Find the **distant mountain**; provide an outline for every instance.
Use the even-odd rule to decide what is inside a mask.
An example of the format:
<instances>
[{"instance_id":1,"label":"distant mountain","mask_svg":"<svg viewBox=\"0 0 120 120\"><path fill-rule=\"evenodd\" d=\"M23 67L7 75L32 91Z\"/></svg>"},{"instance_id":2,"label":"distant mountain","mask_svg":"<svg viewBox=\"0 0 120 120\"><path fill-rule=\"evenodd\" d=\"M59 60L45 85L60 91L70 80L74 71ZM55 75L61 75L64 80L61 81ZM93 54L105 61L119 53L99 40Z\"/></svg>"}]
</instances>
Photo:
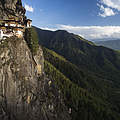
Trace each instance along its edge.
<instances>
[{"instance_id":1,"label":"distant mountain","mask_svg":"<svg viewBox=\"0 0 120 120\"><path fill-rule=\"evenodd\" d=\"M72 120L80 120L78 119L87 120L118 120L119 117L120 119L120 100L119 102L120 94L120 58L120 53L108 48L100 46L96 46L94 43L90 42L79 36L68 32L60 30L56 31L50 31L44 30L34 27L38 35L39 42L40 46L41 44L43 49L45 60L45 71L48 76L53 79L61 90L64 96L65 104L67 105L68 109L71 108L72 110L71 117L72 115Z\"/></svg>"},{"instance_id":2,"label":"distant mountain","mask_svg":"<svg viewBox=\"0 0 120 120\"><path fill-rule=\"evenodd\" d=\"M110 40L106 41L95 41L95 44L98 45L104 46L115 50L120 50L120 40Z\"/></svg>"},{"instance_id":3,"label":"distant mountain","mask_svg":"<svg viewBox=\"0 0 120 120\"><path fill-rule=\"evenodd\" d=\"M115 81L115 80L119 82L119 78L118 78L119 75L120 77L120 73L118 72L120 68L120 64L119 60L120 54L111 49L105 47L99 46L99 47L93 44L95 43L90 42L79 36L71 33L69 33L66 31L59 30L54 32L53 31L49 31L38 29L36 27L37 34L38 32L39 42L40 44L48 48L49 49L53 50L67 59L67 60L76 65L80 68L84 69L88 71L94 72L94 74L96 73L97 75L102 77L103 76L110 80ZM118 76L115 75L118 74ZM116 79L116 76L118 77Z\"/></svg>"}]
</instances>

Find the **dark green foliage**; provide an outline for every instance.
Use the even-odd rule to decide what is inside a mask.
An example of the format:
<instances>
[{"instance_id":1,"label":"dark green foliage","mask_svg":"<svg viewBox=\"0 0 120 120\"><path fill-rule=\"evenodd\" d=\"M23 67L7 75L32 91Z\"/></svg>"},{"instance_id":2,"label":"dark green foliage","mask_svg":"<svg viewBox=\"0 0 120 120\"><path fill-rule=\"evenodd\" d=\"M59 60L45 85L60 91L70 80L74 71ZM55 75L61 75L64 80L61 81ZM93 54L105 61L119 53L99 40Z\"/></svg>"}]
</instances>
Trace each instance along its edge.
<instances>
[{"instance_id":1,"label":"dark green foliage","mask_svg":"<svg viewBox=\"0 0 120 120\"><path fill-rule=\"evenodd\" d=\"M92 72L100 77L102 77L112 81L115 81L120 83L119 79L120 77L120 71L119 73L120 67L120 54L117 54L116 56L116 52L111 49L106 48L101 46L99 47L94 45L93 43L89 42L81 37L78 36L71 33L69 33L66 31L61 31L61 30L53 32L51 31L47 31L35 28L38 34L39 39L39 43L49 49L53 50L64 57L65 58L72 63L76 65L80 68L88 70Z\"/></svg>"},{"instance_id":2,"label":"dark green foliage","mask_svg":"<svg viewBox=\"0 0 120 120\"><path fill-rule=\"evenodd\" d=\"M45 60L49 61L52 65L53 65L68 78L73 82L77 84L81 87L86 89L91 92L93 93L91 94L97 94L99 95L100 97L104 96L109 88L110 85L111 87L111 83L110 82L106 82L104 79L96 77L93 73L86 74L89 72L87 71L86 71L77 67L77 66L71 63L61 56L50 50L44 47L43 48L43 49ZM101 89L99 88L103 87L103 89ZM102 94L98 94L99 93L99 92ZM99 83L101 84L98 84ZM104 89L105 88L107 89Z\"/></svg>"},{"instance_id":3,"label":"dark green foliage","mask_svg":"<svg viewBox=\"0 0 120 120\"><path fill-rule=\"evenodd\" d=\"M46 31L39 29L36 28L37 34L38 32L39 42L43 47L44 56L46 61L45 62L45 71L48 76L53 79L58 87L59 87L63 94L65 103L68 108L72 108L72 120L119 120L120 118L120 80L119 82L120 74L120 53L104 47L98 47L93 44L93 43L86 40L76 35L68 33L67 31L56 31L54 32L50 31Z\"/></svg>"},{"instance_id":4,"label":"dark green foliage","mask_svg":"<svg viewBox=\"0 0 120 120\"><path fill-rule=\"evenodd\" d=\"M95 97L94 97L85 90L81 88L77 85L73 83L67 78L58 70L49 63L50 62L45 61L45 71L49 77L50 77L54 80L56 84L61 90L64 96L64 100L68 108L72 108L72 112L71 117L72 115L72 120L105 120L117 120L117 117L119 116L116 112L116 116L115 117L111 110L109 105L104 103L99 97L99 99Z\"/></svg>"},{"instance_id":5,"label":"dark green foliage","mask_svg":"<svg viewBox=\"0 0 120 120\"><path fill-rule=\"evenodd\" d=\"M38 37L36 32L34 28L26 28L25 33L25 39L30 49L33 54L34 55L35 55L39 47L38 41Z\"/></svg>"}]
</instances>

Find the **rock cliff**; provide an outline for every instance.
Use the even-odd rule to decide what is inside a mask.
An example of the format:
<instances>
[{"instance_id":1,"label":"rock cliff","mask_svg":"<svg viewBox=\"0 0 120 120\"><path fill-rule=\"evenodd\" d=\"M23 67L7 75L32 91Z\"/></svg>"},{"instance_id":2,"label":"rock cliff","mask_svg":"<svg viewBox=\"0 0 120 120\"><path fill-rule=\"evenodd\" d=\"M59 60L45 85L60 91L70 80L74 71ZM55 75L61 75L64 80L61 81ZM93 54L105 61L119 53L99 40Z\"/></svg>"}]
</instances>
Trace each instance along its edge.
<instances>
[{"instance_id":1,"label":"rock cliff","mask_svg":"<svg viewBox=\"0 0 120 120\"><path fill-rule=\"evenodd\" d=\"M25 34L24 38L22 38L12 37L5 40L0 41L0 120L70 120L69 116L68 111L63 102L63 100L61 96L61 92L59 90L55 85L53 81L47 78L44 72L44 61L43 52L40 46L38 48L36 52L36 54L33 54L31 49L29 48L33 45L32 44L28 45L30 41L26 41L27 37ZM25 18L25 9L23 8L21 0L1 0L0 3L0 20L9 18L14 17L24 22Z\"/></svg>"},{"instance_id":2,"label":"rock cliff","mask_svg":"<svg viewBox=\"0 0 120 120\"><path fill-rule=\"evenodd\" d=\"M16 17L17 19L24 20L25 16L25 9L22 5L22 4L21 0L1 0L0 3L0 19L7 19L12 17Z\"/></svg>"},{"instance_id":3,"label":"rock cliff","mask_svg":"<svg viewBox=\"0 0 120 120\"><path fill-rule=\"evenodd\" d=\"M27 120L25 119L32 120L69 120L70 118L67 110L63 102L60 91L57 88L54 84L54 81L48 79L44 73L44 61L42 49L39 47L37 54L33 56L24 38L20 39L16 38L17 37L13 37L6 40L2 43L0 45L0 120Z\"/></svg>"}]
</instances>

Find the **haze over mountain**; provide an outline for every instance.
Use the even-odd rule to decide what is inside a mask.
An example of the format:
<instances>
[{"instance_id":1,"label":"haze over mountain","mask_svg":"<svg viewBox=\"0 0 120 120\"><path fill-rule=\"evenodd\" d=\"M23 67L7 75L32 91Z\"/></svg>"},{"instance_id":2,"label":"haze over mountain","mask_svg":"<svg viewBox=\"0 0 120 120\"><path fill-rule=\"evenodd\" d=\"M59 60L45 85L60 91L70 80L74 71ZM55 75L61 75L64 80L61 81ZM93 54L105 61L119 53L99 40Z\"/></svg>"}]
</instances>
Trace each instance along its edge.
<instances>
[{"instance_id":1,"label":"haze over mountain","mask_svg":"<svg viewBox=\"0 0 120 120\"><path fill-rule=\"evenodd\" d=\"M101 45L115 50L120 50L120 40L109 40L105 41L95 41L96 46L97 45Z\"/></svg>"}]
</instances>

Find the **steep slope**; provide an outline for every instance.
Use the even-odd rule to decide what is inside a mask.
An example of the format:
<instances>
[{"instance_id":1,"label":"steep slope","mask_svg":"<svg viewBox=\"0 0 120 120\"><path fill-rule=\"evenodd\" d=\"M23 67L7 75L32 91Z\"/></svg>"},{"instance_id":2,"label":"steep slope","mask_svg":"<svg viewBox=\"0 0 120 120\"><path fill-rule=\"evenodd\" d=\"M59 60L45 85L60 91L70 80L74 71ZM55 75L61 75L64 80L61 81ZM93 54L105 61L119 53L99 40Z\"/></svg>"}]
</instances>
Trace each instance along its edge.
<instances>
[{"instance_id":1,"label":"steep slope","mask_svg":"<svg viewBox=\"0 0 120 120\"><path fill-rule=\"evenodd\" d=\"M64 119L65 120L69 120L70 118L67 110L62 101L62 98L57 88L54 84L54 81L51 80L46 77L43 70L44 70L44 62L42 50L40 46L34 55L33 54L29 48L25 40L23 39L19 39L15 37L5 40L0 46L0 87L0 119L5 120L23 120L27 119L32 120L60 120Z\"/></svg>"},{"instance_id":2,"label":"steep slope","mask_svg":"<svg viewBox=\"0 0 120 120\"><path fill-rule=\"evenodd\" d=\"M75 65L71 63L64 58L53 51L50 50L44 47L42 48L44 53L45 59L47 61L60 71L62 73L74 83L83 88L88 90L92 94L96 96L96 95L100 97L104 97L107 92L108 90L109 92L109 87L114 88L114 84L111 84L111 82L101 78L99 78L92 73L91 74L87 74L87 71L83 70L80 68L79 68ZM101 88L103 89L100 89Z\"/></svg>"},{"instance_id":3,"label":"steep slope","mask_svg":"<svg viewBox=\"0 0 120 120\"><path fill-rule=\"evenodd\" d=\"M48 76L56 81L56 83L64 94L64 99L67 106L71 108L72 112L71 114L72 118L72 120L76 120L81 118L83 120L88 120L86 119L93 120L104 120L102 119L113 120L111 119L117 120L119 117L119 110L120 106L119 101L120 94L119 93L119 89L116 89L115 85L114 87L114 83L112 83L104 79L99 78L95 76L93 75L95 74L86 74L86 72L80 69L76 66L72 64L64 58L56 53L48 49L44 48L43 48L45 59L45 71ZM117 103L115 102L117 99ZM112 97L114 96L115 98Z\"/></svg>"},{"instance_id":4,"label":"steep slope","mask_svg":"<svg viewBox=\"0 0 120 120\"><path fill-rule=\"evenodd\" d=\"M72 111L71 116L73 120L79 119L86 120L107 120L119 120L120 116L120 100L119 102L120 94L120 83L119 78L120 74L119 70L120 62L120 56L119 52L114 51L114 50L103 47L99 47L88 41L76 35L69 33L66 31L55 31L55 32L43 30L34 27L34 30L36 30L39 38L39 43L44 47L42 47L44 52L45 60L45 71L48 76L56 81L56 83L64 94L64 98L65 102L68 107L72 108ZM84 94L83 90L87 92Z\"/></svg>"},{"instance_id":5,"label":"steep slope","mask_svg":"<svg viewBox=\"0 0 120 120\"><path fill-rule=\"evenodd\" d=\"M116 83L120 83L119 79L120 77L120 71L119 73L120 67L120 54L111 49L106 48L101 46L99 47L88 41L76 35L69 33L66 31L61 31L61 30L53 32L51 31L47 31L35 28L39 36L39 43L44 46L54 51L63 56L68 60L79 67L87 71L90 71L97 75L97 76L105 78L111 81L116 81Z\"/></svg>"},{"instance_id":6,"label":"steep slope","mask_svg":"<svg viewBox=\"0 0 120 120\"><path fill-rule=\"evenodd\" d=\"M24 37L20 38L14 36L12 37L0 40L0 120L69 120L71 119L69 114L68 109L64 104L62 95L57 87L52 79L47 78L46 74L44 72L44 61L43 52L41 48L38 43L38 41L39 40L35 39L36 35L38 34L29 28L25 28ZM21 22L22 25L24 23L26 18L25 14L25 10L22 5L22 1L20 0L1 0L0 3L0 21L10 19L14 19Z\"/></svg>"},{"instance_id":7,"label":"steep slope","mask_svg":"<svg viewBox=\"0 0 120 120\"><path fill-rule=\"evenodd\" d=\"M95 44L101 46L99 45L103 46L116 50L120 50L120 40L110 40L108 41L95 41Z\"/></svg>"}]
</instances>

